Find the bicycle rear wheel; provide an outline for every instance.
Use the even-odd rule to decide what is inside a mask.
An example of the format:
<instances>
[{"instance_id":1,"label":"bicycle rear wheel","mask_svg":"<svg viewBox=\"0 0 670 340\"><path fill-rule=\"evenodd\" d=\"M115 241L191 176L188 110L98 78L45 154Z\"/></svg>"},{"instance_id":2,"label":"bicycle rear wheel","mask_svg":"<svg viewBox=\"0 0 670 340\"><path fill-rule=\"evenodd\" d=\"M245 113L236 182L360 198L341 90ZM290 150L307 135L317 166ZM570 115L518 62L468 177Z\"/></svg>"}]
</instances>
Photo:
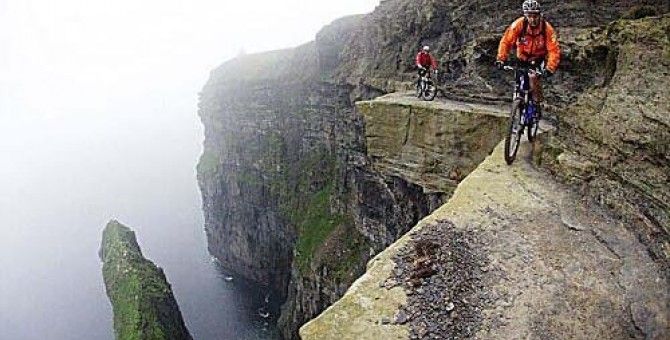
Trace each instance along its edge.
<instances>
[{"instance_id":1,"label":"bicycle rear wheel","mask_svg":"<svg viewBox=\"0 0 670 340\"><path fill-rule=\"evenodd\" d=\"M505 139L504 152L504 157L507 164L511 165L515 159L521 141L521 137L523 133L523 127L521 123L522 105L521 99L518 99L513 102L510 117L509 129Z\"/></svg>"},{"instance_id":2,"label":"bicycle rear wheel","mask_svg":"<svg viewBox=\"0 0 670 340\"><path fill-rule=\"evenodd\" d=\"M529 123L531 124L527 124L527 136L530 143L534 142L536 138L539 129L539 125L542 115L541 109L541 105L539 104L535 104L535 112L531 122Z\"/></svg>"},{"instance_id":3,"label":"bicycle rear wheel","mask_svg":"<svg viewBox=\"0 0 670 340\"><path fill-rule=\"evenodd\" d=\"M530 143L534 142L535 138L536 138L539 127L539 118L535 117L528 127L527 132L527 136Z\"/></svg>"}]
</instances>

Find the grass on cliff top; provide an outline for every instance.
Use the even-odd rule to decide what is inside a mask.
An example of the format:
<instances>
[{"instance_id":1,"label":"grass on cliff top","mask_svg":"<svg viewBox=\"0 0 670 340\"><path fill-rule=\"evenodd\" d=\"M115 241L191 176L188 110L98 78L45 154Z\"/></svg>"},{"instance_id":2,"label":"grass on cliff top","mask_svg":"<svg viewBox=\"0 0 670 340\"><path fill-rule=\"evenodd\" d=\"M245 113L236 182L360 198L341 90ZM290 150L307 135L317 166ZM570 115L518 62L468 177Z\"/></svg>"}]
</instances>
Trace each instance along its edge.
<instances>
[{"instance_id":1,"label":"grass on cliff top","mask_svg":"<svg viewBox=\"0 0 670 340\"><path fill-rule=\"evenodd\" d=\"M169 285L162 271L150 261L143 257L136 241L134 232L117 222L113 221L108 224L103 233L103 243L100 256L103 260L103 276L108 296L112 304L114 315L114 328L117 339L131 340L138 339L169 339L171 335L182 334L177 325L162 323L167 317L165 311L161 311L161 304L165 304L174 299Z\"/></svg>"}]
</instances>

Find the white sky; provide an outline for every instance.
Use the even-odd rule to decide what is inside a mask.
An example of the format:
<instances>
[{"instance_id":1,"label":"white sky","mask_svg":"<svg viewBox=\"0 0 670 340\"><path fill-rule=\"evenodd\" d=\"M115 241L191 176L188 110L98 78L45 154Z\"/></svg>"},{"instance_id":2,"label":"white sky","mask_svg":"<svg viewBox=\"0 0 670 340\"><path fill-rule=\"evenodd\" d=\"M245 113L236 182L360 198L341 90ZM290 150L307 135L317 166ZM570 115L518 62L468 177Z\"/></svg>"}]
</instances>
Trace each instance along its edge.
<instances>
[{"instance_id":1,"label":"white sky","mask_svg":"<svg viewBox=\"0 0 670 340\"><path fill-rule=\"evenodd\" d=\"M202 86L206 80L208 71L243 50L248 53L292 46L311 40L322 26L341 16L371 11L379 0L304 1L296 0L217 1L125 0L105 1L93 0L0 0L0 117L38 114L44 116L102 113L107 110L114 110L157 93L183 94L182 90Z\"/></svg>"},{"instance_id":2,"label":"white sky","mask_svg":"<svg viewBox=\"0 0 670 340\"><path fill-rule=\"evenodd\" d=\"M205 83L211 70L243 50L248 53L295 46L311 40L323 26L342 16L373 11L379 0L302 1L298 0L257 0L252 2L213 0L182 1L176 0L0 0L0 183L10 181L8 174L28 183L34 181L25 171L39 171L38 167L26 163L39 159L43 162L62 160L52 149L59 147L60 154L73 153L74 146L99 142L103 133L112 141L114 130L140 133L149 127L184 126L184 130L201 128L197 116L197 94ZM38 152L53 154L55 159L44 159ZM5 195L0 201L0 214L3 199L13 200ZM200 136L192 137L198 144Z\"/></svg>"}]
</instances>

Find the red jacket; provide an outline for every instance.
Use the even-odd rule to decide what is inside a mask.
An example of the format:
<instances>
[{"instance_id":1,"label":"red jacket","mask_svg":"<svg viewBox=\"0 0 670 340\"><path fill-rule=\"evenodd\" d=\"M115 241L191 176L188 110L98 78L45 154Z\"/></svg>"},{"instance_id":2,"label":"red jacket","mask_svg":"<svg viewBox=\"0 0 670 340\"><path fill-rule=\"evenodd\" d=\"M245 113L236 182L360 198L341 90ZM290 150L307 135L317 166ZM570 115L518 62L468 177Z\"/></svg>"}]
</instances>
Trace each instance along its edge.
<instances>
[{"instance_id":1,"label":"red jacket","mask_svg":"<svg viewBox=\"0 0 670 340\"><path fill-rule=\"evenodd\" d=\"M415 61L417 66L422 66L428 68L429 66L433 68L433 69L437 69L437 61L429 53L422 51L420 51L417 55Z\"/></svg>"},{"instance_id":2,"label":"red jacket","mask_svg":"<svg viewBox=\"0 0 670 340\"><path fill-rule=\"evenodd\" d=\"M506 31L500 42L497 56L497 60L506 61L508 54L512 47L516 47L516 53L518 58L523 61L546 59L547 69L553 72L557 70L560 60L560 49L556 32L552 25L542 19L540 26L536 28L534 29L527 25L525 35L523 34L524 26L524 18L520 17ZM545 25L543 29L541 25Z\"/></svg>"}]
</instances>

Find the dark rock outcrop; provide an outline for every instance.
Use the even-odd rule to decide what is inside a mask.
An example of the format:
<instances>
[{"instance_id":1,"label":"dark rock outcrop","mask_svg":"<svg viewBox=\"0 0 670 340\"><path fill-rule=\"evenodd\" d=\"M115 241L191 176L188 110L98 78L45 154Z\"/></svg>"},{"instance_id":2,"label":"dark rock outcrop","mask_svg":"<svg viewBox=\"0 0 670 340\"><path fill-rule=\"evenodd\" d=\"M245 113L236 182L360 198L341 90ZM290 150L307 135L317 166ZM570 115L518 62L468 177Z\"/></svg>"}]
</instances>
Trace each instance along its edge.
<instances>
[{"instance_id":1,"label":"dark rock outcrop","mask_svg":"<svg viewBox=\"0 0 670 340\"><path fill-rule=\"evenodd\" d=\"M351 97L359 95L354 87L314 81L306 82L269 80L258 83L247 83L245 92L208 86L203 93L200 112L206 127L205 151L199 165L199 178L203 199L210 252L234 271L279 290L287 299L280 322L285 325L286 337L290 337L304 321L317 314L338 298L362 271L370 255L383 249L444 201L444 194L439 192L425 192L421 186L397 176L384 176L369 167L365 152L362 117L353 108Z\"/></svg>"},{"instance_id":2,"label":"dark rock outcrop","mask_svg":"<svg viewBox=\"0 0 670 340\"><path fill-rule=\"evenodd\" d=\"M170 286L162 269L143 257L133 231L113 219L108 223L103 232L102 244L99 255L103 263L103 276L107 293L113 308L114 316L114 327L116 338L126 340L135 339L139 340L143 339L188 340L192 339L186 327Z\"/></svg>"},{"instance_id":3,"label":"dark rock outcrop","mask_svg":"<svg viewBox=\"0 0 670 340\"><path fill-rule=\"evenodd\" d=\"M519 1L475 1L466 3L425 0L386 0L371 14L339 19L317 34L315 41L295 48L246 56L227 62L213 71L200 96L199 113L205 129L204 151L198 166L198 180L202 192L208 248L228 268L280 291L286 300L280 321L285 337L294 337L298 326L338 299L361 272L371 255L379 252L448 199L455 186L493 149L501 131L492 119L480 143L462 140L447 148L463 151L451 158L440 156L447 146L434 143L454 140L444 135L455 132L415 125L416 129L432 136L416 136L416 145L401 140L394 159L385 157L384 143L370 145L365 136L391 122L373 118L382 114L353 105L357 101L375 98L388 92L411 88L415 74L412 68L414 53L423 44L430 44L449 71L443 77L445 94L452 98L492 102L508 100L509 79L491 68L498 40L507 25L519 15ZM624 16L641 17L668 12L669 4L664 1L577 1L543 1L549 19L559 28L564 54L561 68L546 93L555 113L574 102L580 93L610 82L613 72L610 50L583 39L604 24ZM415 124L443 124L445 120L433 119L429 111L424 121L416 117ZM389 132L405 128L388 126ZM475 132L476 127L462 131ZM409 159L415 167L406 166Z\"/></svg>"},{"instance_id":4,"label":"dark rock outcrop","mask_svg":"<svg viewBox=\"0 0 670 340\"><path fill-rule=\"evenodd\" d=\"M398 89L401 83L409 83L414 80L414 57L420 46L428 44L436 57L444 74L443 82L450 96L483 100L507 99L507 77L491 66L495 60L499 40L507 26L521 15L521 1L515 0L458 2L454 1L422 0L413 1L401 0L383 0L376 10L365 17L363 24L350 35L340 57L342 62L335 75L337 79L356 84L362 79L367 83L386 91ZM544 15L558 30L562 44L571 39L574 31L603 25L622 17L637 17L667 13L670 8L670 2L655 0L632 1L622 0L595 1L585 0L563 1L559 0L543 0ZM586 80L577 76L597 77L600 68L586 67L582 63L575 64L569 49L565 49L559 73L561 77L549 94L554 102L559 99L570 100L569 92L571 84L584 85Z\"/></svg>"},{"instance_id":5,"label":"dark rock outcrop","mask_svg":"<svg viewBox=\"0 0 670 340\"><path fill-rule=\"evenodd\" d=\"M670 271L670 100L670 15L663 16L637 20L622 20L588 32L576 38L573 54L584 56L601 67L601 77L595 85L585 89L570 106L558 109L562 124L559 135L543 139L543 146L536 155L538 162L560 178L574 185L587 197L609 208L648 246L651 254Z\"/></svg>"}]
</instances>

